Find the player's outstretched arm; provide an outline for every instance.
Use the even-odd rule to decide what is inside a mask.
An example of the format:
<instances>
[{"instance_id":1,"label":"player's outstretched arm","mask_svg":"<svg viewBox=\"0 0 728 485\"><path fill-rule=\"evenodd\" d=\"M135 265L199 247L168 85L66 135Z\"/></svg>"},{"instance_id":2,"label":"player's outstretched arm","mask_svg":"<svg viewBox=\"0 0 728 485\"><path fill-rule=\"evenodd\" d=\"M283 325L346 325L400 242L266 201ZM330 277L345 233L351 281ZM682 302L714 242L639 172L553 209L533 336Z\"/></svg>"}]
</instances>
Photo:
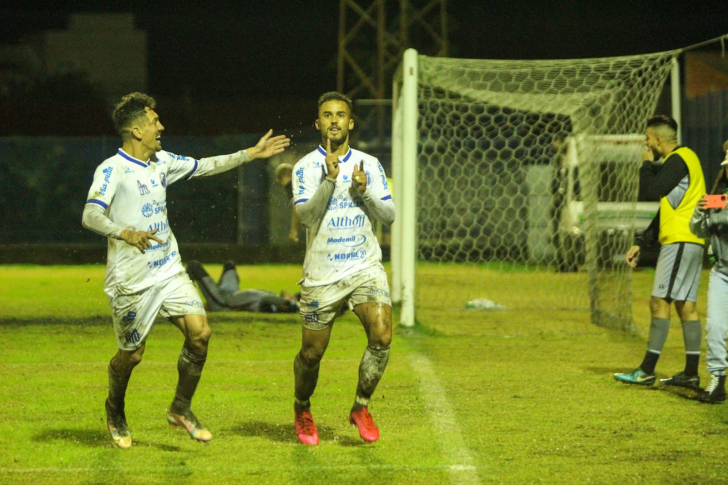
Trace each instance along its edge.
<instances>
[{"instance_id":1,"label":"player's outstretched arm","mask_svg":"<svg viewBox=\"0 0 728 485\"><path fill-rule=\"evenodd\" d=\"M300 202L295 205L295 210L299 220L302 225L307 228L312 227L319 220L323 217L327 210L329 201L333 194L336 186L336 180L340 171L338 157L331 149L331 141L327 139L326 155L325 159L326 167L326 176L312 197L304 202Z\"/></svg>"},{"instance_id":2,"label":"player's outstretched arm","mask_svg":"<svg viewBox=\"0 0 728 485\"><path fill-rule=\"evenodd\" d=\"M193 176L197 177L213 175L227 171L249 162L255 159L266 158L282 153L290 144L290 139L283 135L272 137L273 130L269 130L259 141L255 146L232 154L203 158L199 160L199 166Z\"/></svg>"},{"instance_id":3,"label":"player's outstretched arm","mask_svg":"<svg viewBox=\"0 0 728 485\"><path fill-rule=\"evenodd\" d=\"M248 157L252 160L260 158L267 158L282 153L290 144L290 139L283 135L272 137L273 131L271 128L259 141L255 146L247 149Z\"/></svg>"}]
</instances>

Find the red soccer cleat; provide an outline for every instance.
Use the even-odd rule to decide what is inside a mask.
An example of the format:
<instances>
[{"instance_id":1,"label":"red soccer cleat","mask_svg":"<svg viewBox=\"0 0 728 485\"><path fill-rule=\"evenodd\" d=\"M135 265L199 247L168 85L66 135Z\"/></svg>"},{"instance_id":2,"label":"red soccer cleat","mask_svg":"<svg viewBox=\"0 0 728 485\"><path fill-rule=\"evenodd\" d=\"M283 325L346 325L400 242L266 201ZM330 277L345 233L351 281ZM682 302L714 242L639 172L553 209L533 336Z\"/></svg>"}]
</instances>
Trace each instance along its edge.
<instances>
[{"instance_id":1,"label":"red soccer cleat","mask_svg":"<svg viewBox=\"0 0 728 485\"><path fill-rule=\"evenodd\" d=\"M362 407L351 411L349 418L350 424L358 426L360 437L367 442L373 442L379 440L379 431L373 420L372 416L368 411L367 407Z\"/></svg>"},{"instance_id":2,"label":"red soccer cleat","mask_svg":"<svg viewBox=\"0 0 728 485\"><path fill-rule=\"evenodd\" d=\"M303 444L312 445L318 444L319 440L317 429L314 423L312 415L309 409L300 408L297 403L294 403L295 421L295 426L298 438Z\"/></svg>"}]
</instances>

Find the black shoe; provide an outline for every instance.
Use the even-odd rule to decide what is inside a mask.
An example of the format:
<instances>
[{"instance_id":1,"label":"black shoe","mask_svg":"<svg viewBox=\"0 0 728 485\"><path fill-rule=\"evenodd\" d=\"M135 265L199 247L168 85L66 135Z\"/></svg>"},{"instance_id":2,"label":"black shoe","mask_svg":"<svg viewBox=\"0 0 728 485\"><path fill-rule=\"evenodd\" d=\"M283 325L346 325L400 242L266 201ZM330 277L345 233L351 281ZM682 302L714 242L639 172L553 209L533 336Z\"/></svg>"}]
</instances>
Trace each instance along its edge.
<instances>
[{"instance_id":1,"label":"black shoe","mask_svg":"<svg viewBox=\"0 0 728 485\"><path fill-rule=\"evenodd\" d=\"M235 263L231 260L228 260L223 263L223 273L224 273L229 270L233 270L233 272L236 268L236 267Z\"/></svg>"},{"instance_id":2,"label":"black shoe","mask_svg":"<svg viewBox=\"0 0 728 485\"><path fill-rule=\"evenodd\" d=\"M720 376L712 375L710 384L706 388L698 397L701 402L712 404L723 403L726 399L725 383L726 379L726 375Z\"/></svg>"},{"instance_id":3,"label":"black shoe","mask_svg":"<svg viewBox=\"0 0 728 485\"><path fill-rule=\"evenodd\" d=\"M200 262L192 260L187 263L187 272L189 276L193 280L200 280L204 277L209 275L202 266Z\"/></svg>"},{"instance_id":4,"label":"black shoe","mask_svg":"<svg viewBox=\"0 0 728 485\"><path fill-rule=\"evenodd\" d=\"M698 375L690 376L686 375L683 371L671 377L666 379L660 379L660 383L664 385L676 386L681 387L692 389L699 391L701 390L700 385L700 379Z\"/></svg>"}]
</instances>

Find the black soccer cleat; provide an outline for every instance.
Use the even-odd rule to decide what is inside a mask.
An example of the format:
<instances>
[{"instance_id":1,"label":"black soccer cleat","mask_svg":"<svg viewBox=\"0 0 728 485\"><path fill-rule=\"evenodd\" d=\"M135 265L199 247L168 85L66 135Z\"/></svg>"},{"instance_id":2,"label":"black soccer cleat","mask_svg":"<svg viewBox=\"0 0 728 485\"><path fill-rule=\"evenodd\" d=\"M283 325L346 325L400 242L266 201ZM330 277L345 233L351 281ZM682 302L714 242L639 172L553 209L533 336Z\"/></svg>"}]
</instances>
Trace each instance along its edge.
<instances>
[{"instance_id":1,"label":"black soccer cleat","mask_svg":"<svg viewBox=\"0 0 728 485\"><path fill-rule=\"evenodd\" d=\"M201 280L204 276L209 276L208 274L202 266L201 263L195 260L192 260L187 263L187 272L189 276L193 281L197 281Z\"/></svg>"},{"instance_id":2,"label":"black soccer cleat","mask_svg":"<svg viewBox=\"0 0 728 485\"><path fill-rule=\"evenodd\" d=\"M223 273L230 270L236 271L236 267L235 263L231 260L226 260L223 264Z\"/></svg>"},{"instance_id":3,"label":"black soccer cleat","mask_svg":"<svg viewBox=\"0 0 728 485\"><path fill-rule=\"evenodd\" d=\"M726 377L725 375L721 376L712 375L710 384L706 388L698 397L699 400L704 403L714 404L723 403L726 399L726 394L725 385Z\"/></svg>"},{"instance_id":4,"label":"black soccer cleat","mask_svg":"<svg viewBox=\"0 0 728 485\"><path fill-rule=\"evenodd\" d=\"M686 375L683 371L669 378L664 379L660 379L660 383L664 385L675 386L687 388L699 391L701 390L700 385L700 379L698 375L690 376Z\"/></svg>"}]
</instances>

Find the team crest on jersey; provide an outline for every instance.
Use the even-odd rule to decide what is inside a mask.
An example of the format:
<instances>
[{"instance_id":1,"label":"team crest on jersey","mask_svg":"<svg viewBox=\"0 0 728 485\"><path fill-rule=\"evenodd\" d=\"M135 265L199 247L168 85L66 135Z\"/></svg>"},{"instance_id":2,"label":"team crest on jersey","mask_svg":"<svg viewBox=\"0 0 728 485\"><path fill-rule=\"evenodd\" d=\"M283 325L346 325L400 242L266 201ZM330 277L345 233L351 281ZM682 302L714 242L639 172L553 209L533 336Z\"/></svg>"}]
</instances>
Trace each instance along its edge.
<instances>
[{"instance_id":1,"label":"team crest on jersey","mask_svg":"<svg viewBox=\"0 0 728 485\"><path fill-rule=\"evenodd\" d=\"M152 216L153 212L153 208L151 203L145 203L142 207L142 215L147 218Z\"/></svg>"},{"instance_id":2,"label":"team crest on jersey","mask_svg":"<svg viewBox=\"0 0 728 485\"><path fill-rule=\"evenodd\" d=\"M141 196L146 195L150 193L149 189L148 188L145 184L142 184L138 179L137 182L138 188Z\"/></svg>"},{"instance_id":3,"label":"team crest on jersey","mask_svg":"<svg viewBox=\"0 0 728 485\"><path fill-rule=\"evenodd\" d=\"M167 187L166 177L164 173L162 173L160 178L162 187L165 188Z\"/></svg>"},{"instance_id":4,"label":"team crest on jersey","mask_svg":"<svg viewBox=\"0 0 728 485\"><path fill-rule=\"evenodd\" d=\"M150 179L150 184L151 182L152 187L156 187L158 186L156 181L154 179Z\"/></svg>"}]
</instances>

